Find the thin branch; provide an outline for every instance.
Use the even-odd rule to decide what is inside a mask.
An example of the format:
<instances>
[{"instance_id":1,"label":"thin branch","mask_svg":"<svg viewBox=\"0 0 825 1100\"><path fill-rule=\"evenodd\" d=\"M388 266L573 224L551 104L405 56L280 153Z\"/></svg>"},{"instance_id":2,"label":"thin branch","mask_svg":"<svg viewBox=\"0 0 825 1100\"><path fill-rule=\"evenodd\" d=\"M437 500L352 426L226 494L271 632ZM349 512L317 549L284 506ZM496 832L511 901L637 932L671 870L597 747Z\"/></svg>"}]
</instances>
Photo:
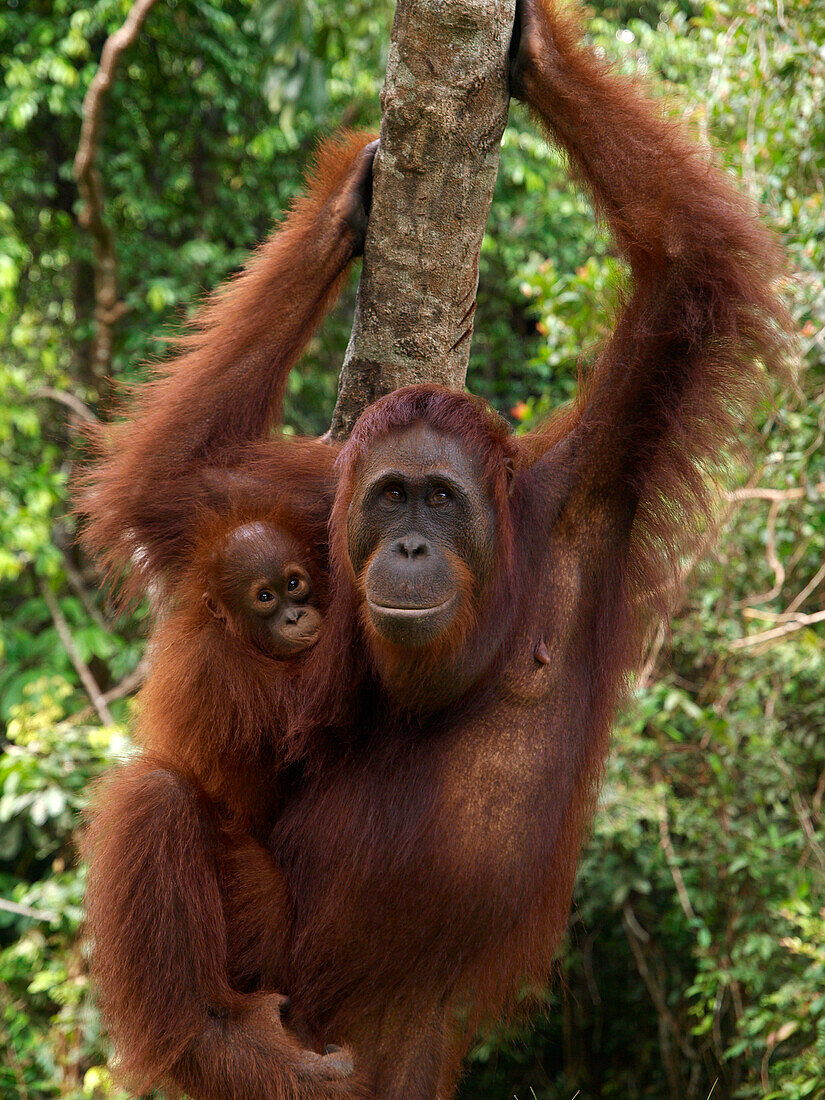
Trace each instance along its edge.
<instances>
[{"instance_id":1,"label":"thin branch","mask_svg":"<svg viewBox=\"0 0 825 1100\"><path fill-rule=\"evenodd\" d=\"M625 901L622 911L626 937L634 957L638 971L642 978L657 1012L660 1026L660 1042L664 1064L670 1080L672 1095L677 1096L680 1092L678 1067L673 1056L669 1036L673 1037L682 1053L688 1060L695 1060L697 1056L687 1037L683 1035L677 1021L668 1006L664 989L651 967L642 945L650 940L649 934L641 927L629 902Z\"/></svg>"},{"instance_id":2,"label":"thin branch","mask_svg":"<svg viewBox=\"0 0 825 1100\"><path fill-rule=\"evenodd\" d=\"M645 662L637 677L636 690L641 692L650 686L658 662L659 656L666 640L667 632L664 624L660 622L649 648Z\"/></svg>"},{"instance_id":3,"label":"thin branch","mask_svg":"<svg viewBox=\"0 0 825 1100\"><path fill-rule=\"evenodd\" d=\"M678 862L669 831L667 809L663 796L659 802L659 821L660 843L673 879L682 908L687 918L692 921L696 921L696 914L692 906L689 896Z\"/></svg>"},{"instance_id":4,"label":"thin branch","mask_svg":"<svg viewBox=\"0 0 825 1100\"><path fill-rule=\"evenodd\" d=\"M725 494L727 500L733 504L748 500L765 500L770 502L766 528L766 556L768 563L774 574L774 584L768 591L757 596L751 596L735 605L741 607L743 603L765 603L774 599L781 593L786 577L786 571L776 551L776 524L781 506L786 503L822 495L825 491L825 482L819 482L814 485L784 489L778 489L758 487L746 487ZM789 610L799 605L808 594L807 589L801 599L797 599Z\"/></svg>"},{"instance_id":5,"label":"thin branch","mask_svg":"<svg viewBox=\"0 0 825 1100\"><path fill-rule=\"evenodd\" d=\"M31 394L33 399L48 398L64 405L71 409L82 420L89 423L98 423L98 417L86 404L73 394L50 387L40 387Z\"/></svg>"},{"instance_id":6,"label":"thin branch","mask_svg":"<svg viewBox=\"0 0 825 1100\"><path fill-rule=\"evenodd\" d=\"M107 725L114 725L114 720L100 689L89 667L83 660L73 638L68 624L53 593L46 583L41 583L40 590L65 650L77 672L94 708L103 723Z\"/></svg>"},{"instance_id":7,"label":"thin branch","mask_svg":"<svg viewBox=\"0 0 825 1100\"><path fill-rule=\"evenodd\" d=\"M743 179L752 197L755 198L757 194L757 186L754 149L755 141L755 131L756 119L760 101L758 97L754 95L751 100L746 127L746 134L742 156L742 173ZM750 52L750 37L749 35L748 52Z\"/></svg>"},{"instance_id":8,"label":"thin branch","mask_svg":"<svg viewBox=\"0 0 825 1100\"><path fill-rule=\"evenodd\" d=\"M62 520L54 525L52 532L52 540L54 544L61 552L63 560L63 566L68 582L80 600L91 619L101 629L110 633L113 629L113 625L104 612L98 605L70 553L74 543L74 534Z\"/></svg>"},{"instance_id":9,"label":"thin branch","mask_svg":"<svg viewBox=\"0 0 825 1100\"><path fill-rule=\"evenodd\" d=\"M638 969L659 1014L673 1034L686 1057L695 1058L696 1054L689 1042L682 1036L677 1022L667 1004L664 991L653 974L641 944L650 940L650 936L639 924L631 905L626 901L623 906L623 920L627 938L637 964ZM638 931L643 931L644 939L640 939Z\"/></svg>"},{"instance_id":10,"label":"thin branch","mask_svg":"<svg viewBox=\"0 0 825 1100\"><path fill-rule=\"evenodd\" d=\"M625 902L623 909L623 918L628 928L632 933L635 939L645 943L650 942L650 935L639 923L632 908L628 902Z\"/></svg>"},{"instance_id":11,"label":"thin branch","mask_svg":"<svg viewBox=\"0 0 825 1100\"><path fill-rule=\"evenodd\" d=\"M808 617L804 613L796 612L787 612L779 613L748 607L743 610L743 618L750 619L755 619L777 623L798 623L802 625L807 625L806 620Z\"/></svg>"},{"instance_id":12,"label":"thin branch","mask_svg":"<svg viewBox=\"0 0 825 1100\"><path fill-rule=\"evenodd\" d=\"M109 373L111 361L114 325L126 310L125 304L118 300L116 252L113 231L104 218L105 203L102 180L97 164L104 108L121 55L133 44L156 0L136 0L123 25L107 39L102 51L99 67L84 97L81 130L74 167L82 204L79 223L91 233L95 263L94 278L95 318L97 327L91 372L99 378Z\"/></svg>"},{"instance_id":13,"label":"thin branch","mask_svg":"<svg viewBox=\"0 0 825 1100\"><path fill-rule=\"evenodd\" d=\"M815 821L818 815L818 809L815 803L810 807L801 793L796 774L779 753L772 753L778 768L786 777L790 791L792 804L801 828L808 841L808 849L813 852L822 870L825 870L825 852L820 844L815 825ZM776 698L778 692L774 692L770 697L765 709L766 719L769 723L773 723Z\"/></svg>"},{"instance_id":14,"label":"thin branch","mask_svg":"<svg viewBox=\"0 0 825 1100\"><path fill-rule=\"evenodd\" d=\"M811 615L798 613L794 615L791 621L785 622L769 630L746 637L732 641L729 646L733 649L745 649L762 643L780 639L785 636L820 622L825 622L825 610Z\"/></svg>"},{"instance_id":15,"label":"thin branch","mask_svg":"<svg viewBox=\"0 0 825 1100\"><path fill-rule=\"evenodd\" d=\"M791 551L785 563L787 573L790 575L794 571L796 567L807 555L814 537L809 533L806 537L797 536L795 548Z\"/></svg>"},{"instance_id":16,"label":"thin branch","mask_svg":"<svg viewBox=\"0 0 825 1100\"><path fill-rule=\"evenodd\" d=\"M787 489L778 489L763 487L746 487L725 493L726 499L733 502L756 499L778 502L783 502L802 499L813 494L820 495L825 493L825 481L806 487L798 487Z\"/></svg>"},{"instance_id":17,"label":"thin branch","mask_svg":"<svg viewBox=\"0 0 825 1100\"><path fill-rule=\"evenodd\" d=\"M823 801L825 797L825 768L823 768L818 780L812 801L812 809L815 816L818 819L820 815Z\"/></svg>"},{"instance_id":18,"label":"thin branch","mask_svg":"<svg viewBox=\"0 0 825 1100\"><path fill-rule=\"evenodd\" d=\"M795 612L813 592L825 578L825 562L811 580L794 599L788 607L786 613L790 614Z\"/></svg>"},{"instance_id":19,"label":"thin branch","mask_svg":"<svg viewBox=\"0 0 825 1100\"><path fill-rule=\"evenodd\" d=\"M84 583L80 574L66 552L63 551L63 567L68 580L93 622L102 630L109 631L111 627L95 603L93 597Z\"/></svg>"},{"instance_id":20,"label":"thin branch","mask_svg":"<svg viewBox=\"0 0 825 1100\"><path fill-rule=\"evenodd\" d=\"M148 673L149 664L148 659L144 658L131 673L103 695L103 699L107 704L116 701L133 693L142 685Z\"/></svg>"},{"instance_id":21,"label":"thin branch","mask_svg":"<svg viewBox=\"0 0 825 1100\"><path fill-rule=\"evenodd\" d=\"M57 919L57 914L50 912L32 908L28 906L5 899L0 898L0 910L8 912L17 915L44 921L51 921Z\"/></svg>"},{"instance_id":22,"label":"thin branch","mask_svg":"<svg viewBox=\"0 0 825 1100\"><path fill-rule=\"evenodd\" d=\"M778 557L776 549L776 525L780 508L783 501L776 499L771 502L768 514L766 529L766 558L774 574L774 585L765 593L760 596L754 597L754 602L769 602L777 597L781 593L786 575L784 567Z\"/></svg>"},{"instance_id":23,"label":"thin branch","mask_svg":"<svg viewBox=\"0 0 825 1100\"><path fill-rule=\"evenodd\" d=\"M145 656L130 674L106 692L101 695L101 700L107 705L119 700L131 694L140 688L148 673L149 661ZM71 715L69 720L78 724L88 719L94 708L90 706L82 709Z\"/></svg>"},{"instance_id":24,"label":"thin branch","mask_svg":"<svg viewBox=\"0 0 825 1100\"><path fill-rule=\"evenodd\" d=\"M751 620L756 619L775 623L795 621L795 615L788 613L777 613L753 607L745 607L742 612L742 618Z\"/></svg>"}]
</instances>

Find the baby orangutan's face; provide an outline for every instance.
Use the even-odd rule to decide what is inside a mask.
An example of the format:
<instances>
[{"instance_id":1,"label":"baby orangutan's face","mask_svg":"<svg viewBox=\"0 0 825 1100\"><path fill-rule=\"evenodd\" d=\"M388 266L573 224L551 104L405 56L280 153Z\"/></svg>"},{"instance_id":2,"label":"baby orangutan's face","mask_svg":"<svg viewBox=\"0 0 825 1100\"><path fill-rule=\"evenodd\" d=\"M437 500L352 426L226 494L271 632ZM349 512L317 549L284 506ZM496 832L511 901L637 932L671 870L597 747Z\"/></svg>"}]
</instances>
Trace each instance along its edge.
<instances>
[{"instance_id":1,"label":"baby orangutan's face","mask_svg":"<svg viewBox=\"0 0 825 1100\"><path fill-rule=\"evenodd\" d=\"M306 561L307 553L293 537L274 525L263 521L254 521L233 529L224 540L217 564L214 598L207 596L206 601L213 612L224 617L264 651L279 659L289 658L305 650L317 640L322 618Z\"/></svg>"}]
</instances>

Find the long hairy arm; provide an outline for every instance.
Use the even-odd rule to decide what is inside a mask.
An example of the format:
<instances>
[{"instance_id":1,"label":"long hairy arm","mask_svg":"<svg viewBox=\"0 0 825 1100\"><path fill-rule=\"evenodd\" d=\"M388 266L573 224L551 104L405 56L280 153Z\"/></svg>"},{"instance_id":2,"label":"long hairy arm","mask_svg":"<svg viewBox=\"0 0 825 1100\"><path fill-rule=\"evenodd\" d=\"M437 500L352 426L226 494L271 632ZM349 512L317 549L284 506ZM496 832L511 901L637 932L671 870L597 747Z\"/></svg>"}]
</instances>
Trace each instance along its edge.
<instances>
[{"instance_id":1,"label":"long hairy arm","mask_svg":"<svg viewBox=\"0 0 825 1100\"><path fill-rule=\"evenodd\" d=\"M580 529L605 531L605 524L593 523L594 510L607 517L607 525L627 546L628 576L638 596L666 603L677 585L680 561L705 528L710 514L707 474L720 468L726 446L736 441L771 372L782 369L788 346L789 320L776 290L783 263L773 239L760 225L751 206L709 156L633 81L617 75L582 40L581 20L551 0L521 0L512 60L514 93L531 105L608 223L618 249L630 267L630 284L613 334L582 386L576 405L535 434L529 445L550 470L561 471L569 486L566 513Z\"/></svg>"},{"instance_id":2,"label":"long hairy arm","mask_svg":"<svg viewBox=\"0 0 825 1100\"><path fill-rule=\"evenodd\" d=\"M131 564L137 591L166 570L186 548L197 506L215 498L215 479L201 476L211 466L225 470L245 444L265 438L280 418L287 377L339 289L350 262L362 250L375 146L373 135L350 132L321 144L305 190L275 233L258 250L241 273L213 296L193 321L190 332L175 342L177 355L157 368L152 380L134 390L123 421L92 430L93 462L79 480L75 509L85 518L84 543L109 571L118 573Z\"/></svg>"}]
</instances>

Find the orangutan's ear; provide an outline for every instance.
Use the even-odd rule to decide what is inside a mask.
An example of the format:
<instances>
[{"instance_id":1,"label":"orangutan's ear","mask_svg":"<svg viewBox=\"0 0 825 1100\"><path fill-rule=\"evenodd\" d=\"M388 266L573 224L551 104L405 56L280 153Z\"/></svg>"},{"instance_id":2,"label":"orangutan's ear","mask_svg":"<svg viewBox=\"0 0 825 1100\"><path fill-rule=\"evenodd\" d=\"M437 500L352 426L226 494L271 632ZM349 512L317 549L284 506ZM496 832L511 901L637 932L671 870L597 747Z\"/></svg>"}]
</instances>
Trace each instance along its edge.
<instances>
[{"instance_id":1,"label":"orangutan's ear","mask_svg":"<svg viewBox=\"0 0 825 1100\"><path fill-rule=\"evenodd\" d=\"M204 603L211 615L223 623L226 619L226 615L223 609L212 596L209 592L204 592L202 598Z\"/></svg>"},{"instance_id":2,"label":"orangutan's ear","mask_svg":"<svg viewBox=\"0 0 825 1100\"><path fill-rule=\"evenodd\" d=\"M505 478L506 490L508 497L511 496L515 488L516 478L514 463L512 457L506 457L504 461Z\"/></svg>"}]
</instances>

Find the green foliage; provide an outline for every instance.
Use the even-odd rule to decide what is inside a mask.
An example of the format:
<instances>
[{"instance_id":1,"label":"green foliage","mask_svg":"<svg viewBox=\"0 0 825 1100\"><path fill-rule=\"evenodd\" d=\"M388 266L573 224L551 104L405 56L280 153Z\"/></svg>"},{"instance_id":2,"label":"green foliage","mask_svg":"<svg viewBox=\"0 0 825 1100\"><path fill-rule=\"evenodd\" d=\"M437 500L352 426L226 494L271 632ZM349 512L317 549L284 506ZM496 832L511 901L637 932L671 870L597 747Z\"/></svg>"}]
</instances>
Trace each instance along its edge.
<instances>
[{"instance_id":1,"label":"green foliage","mask_svg":"<svg viewBox=\"0 0 825 1100\"><path fill-rule=\"evenodd\" d=\"M89 1096L109 1075L94 1070L101 1062L99 1023L89 997L88 980L77 940L82 913L83 873L72 855L71 836L92 779L127 750L127 740L118 728L105 728L66 716L66 705L76 693L73 685L57 676L30 683L23 702L12 707L0 769L0 895L20 907L20 913L0 911L0 1089L2 1096Z\"/></svg>"},{"instance_id":2,"label":"green foliage","mask_svg":"<svg viewBox=\"0 0 825 1100\"><path fill-rule=\"evenodd\" d=\"M647 675L619 724L593 837L585 852L559 981L543 997L538 1023L485 1043L474 1056L465 1095L567 1100L571 1097L812 1097L825 1094L825 839L821 823L825 787L825 624L819 620L825 583L814 584L825 555L825 190L825 8L811 0L645 4L601 1L592 28L597 44L629 70L645 69L702 137L713 140L782 233L790 259L789 298L799 323L804 364L798 388L763 413L761 463L749 485L785 494L732 500L721 545L693 579L670 643L653 647ZM124 21L128 0L13 0L0 11L0 195L0 713L8 729L0 745L0 898L17 906L0 910L0 1095L12 1099L114 1096L78 939L82 877L71 838L92 778L127 750L128 703L116 690L137 668L143 648L140 612L115 622L95 595L96 578L75 547L66 493L75 451L77 416L54 392L101 412L111 405L111 385L92 371L93 261L90 239L80 226L72 168L83 100L106 37ZM389 0L339 0L332 20L322 0L160 0L119 68L107 107L100 162L125 314L117 324L111 373L117 380L138 378L159 350L158 340L202 294L236 268L290 199L316 136L338 124L375 125L392 9ZM469 385L526 426L573 393L578 362L608 332L621 272L588 206L522 109L514 107L504 140L497 192L485 244ZM289 422L294 431L322 431L331 410L354 297L352 286L290 384ZM78 657L109 700L115 724L100 720L80 683ZM77 652L73 661L63 641L68 629Z\"/></svg>"}]
</instances>

